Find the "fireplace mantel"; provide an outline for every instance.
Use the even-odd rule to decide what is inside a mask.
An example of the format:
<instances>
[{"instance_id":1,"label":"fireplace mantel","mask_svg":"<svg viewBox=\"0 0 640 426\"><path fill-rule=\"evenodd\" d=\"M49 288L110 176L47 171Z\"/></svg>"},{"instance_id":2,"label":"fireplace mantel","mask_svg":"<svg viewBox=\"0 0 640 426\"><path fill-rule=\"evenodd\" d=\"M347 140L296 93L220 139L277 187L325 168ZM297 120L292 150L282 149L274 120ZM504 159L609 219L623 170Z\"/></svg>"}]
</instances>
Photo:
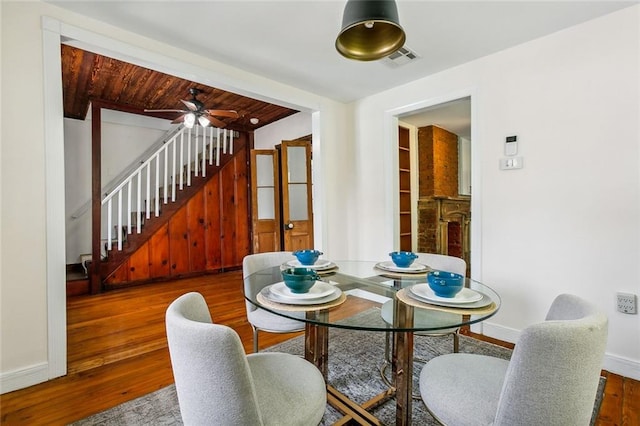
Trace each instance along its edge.
<instances>
[{"instance_id":1,"label":"fireplace mantel","mask_svg":"<svg viewBox=\"0 0 640 426\"><path fill-rule=\"evenodd\" d=\"M471 221L470 202L470 196L445 197L441 196L421 197L418 201L418 222L419 226L418 239L418 251L432 253L444 254L463 258L467 263L467 270L469 270L470 260L469 226Z\"/></svg>"}]
</instances>

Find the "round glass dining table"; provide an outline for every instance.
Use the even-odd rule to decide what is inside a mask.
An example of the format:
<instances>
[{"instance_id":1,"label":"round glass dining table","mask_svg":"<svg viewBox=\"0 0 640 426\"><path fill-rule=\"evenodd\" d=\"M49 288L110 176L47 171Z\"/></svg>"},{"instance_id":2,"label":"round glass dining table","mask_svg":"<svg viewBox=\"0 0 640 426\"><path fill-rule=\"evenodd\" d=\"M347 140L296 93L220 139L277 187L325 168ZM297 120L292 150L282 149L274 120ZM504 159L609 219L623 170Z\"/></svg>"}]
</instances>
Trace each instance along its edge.
<instances>
[{"instance_id":1,"label":"round glass dining table","mask_svg":"<svg viewBox=\"0 0 640 426\"><path fill-rule=\"evenodd\" d=\"M379 398L396 397L396 425L411 425L413 360L413 333L418 332L433 332L465 326L483 321L491 317L499 310L501 301L499 295L491 288L477 281L465 277L465 288L453 298L441 298L430 290L426 281L429 266L419 265L408 268L398 268L390 262L352 261L322 261L312 266L321 277L309 293L300 295L291 293L283 284L282 269L298 266L297 261L292 261L279 266L266 268L248 276L244 280L245 298L256 306L277 315L305 322L305 358L316 365L327 379L329 328L343 328L358 331L393 332L391 365L393 389ZM348 419L360 424L377 424L377 419L360 406L328 384L328 402L342 411ZM359 314L376 307L381 308L385 303L394 305L392 318ZM414 321L415 311L421 309L429 311L428 320ZM380 403L372 400L371 404Z\"/></svg>"}]
</instances>

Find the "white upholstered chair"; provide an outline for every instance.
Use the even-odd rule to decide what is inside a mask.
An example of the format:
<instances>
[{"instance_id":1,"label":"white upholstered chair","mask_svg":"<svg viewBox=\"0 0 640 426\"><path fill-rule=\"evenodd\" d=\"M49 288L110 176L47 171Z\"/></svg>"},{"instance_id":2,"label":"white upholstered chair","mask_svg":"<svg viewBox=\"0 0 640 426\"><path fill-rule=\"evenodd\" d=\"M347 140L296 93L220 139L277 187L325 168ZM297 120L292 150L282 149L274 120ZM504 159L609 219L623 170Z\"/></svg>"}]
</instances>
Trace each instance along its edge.
<instances>
[{"instance_id":1,"label":"white upholstered chair","mask_svg":"<svg viewBox=\"0 0 640 426\"><path fill-rule=\"evenodd\" d=\"M446 271L455 273L465 276L467 266L465 261L460 258L446 255L426 253L416 253L419 257L414 261L428 266L433 269ZM424 309L414 308L414 325L421 325L435 327L442 323L449 324L460 319L460 315L454 314L435 313ZM455 327L431 332L417 332L413 334L416 336L426 336L431 337L452 336L453 340L453 352L458 352L459 344L459 327ZM390 363L390 338L391 334L387 333L385 344L385 356L384 363L380 370L382 378L388 385L392 385L386 375L386 369ZM384 303L381 308L381 315L384 321L389 324L393 324L393 301L391 300Z\"/></svg>"},{"instance_id":2,"label":"white upholstered chair","mask_svg":"<svg viewBox=\"0 0 640 426\"><path fill-rule=\"evenodd\" d=\"M420 390L422 398L428 409L441 424L460 426L479 425L510 426L588 425L591 419L607 338L607 317L593 305L576 296L564 294L554 300L544 322L527 327L519 337L510 361L474 354L448 354L434 358L423 367L420 376Z\"/></svg>"},{"instance_id":3,"label":"white upholstered chair","mask_svg":"<svg viewBox=\"0 0 640 426\"><path fill-rule=\"evenodd\" d=\"M245 300L246 308L247 318L253 329L253 350L256 354L259 350L259 331L275 333L289 333L301 331L305 330L305 323L280 316L259 308ZM270 267L278 266L288 261L297 259L290 252L282 251L280 252L270 252L253 254L245 256L243 260L243 279L252 274L260 270ZM244 289L245 295L256 296L251 288L244 283ZM304 318L304 311L297 314L300 318Z\"/></svg>"},{"instance_id":4,"label":"white upholstered chair","mask_svg":"<svg viewBox=\"0 0 640 426\"><path fill-rule=\"evenodd\" d=\"M317 425L323 417L326 406L326 386L321 373L314 365L298 356L282 353L263 353L246 355L238 334L229 327L212 323L207 304L201 294L193 292L179 297L166 310L166 328L172 367L181 414L185 425L228 425L232 426L259 425Z\"/></svg>"}]
</instances>

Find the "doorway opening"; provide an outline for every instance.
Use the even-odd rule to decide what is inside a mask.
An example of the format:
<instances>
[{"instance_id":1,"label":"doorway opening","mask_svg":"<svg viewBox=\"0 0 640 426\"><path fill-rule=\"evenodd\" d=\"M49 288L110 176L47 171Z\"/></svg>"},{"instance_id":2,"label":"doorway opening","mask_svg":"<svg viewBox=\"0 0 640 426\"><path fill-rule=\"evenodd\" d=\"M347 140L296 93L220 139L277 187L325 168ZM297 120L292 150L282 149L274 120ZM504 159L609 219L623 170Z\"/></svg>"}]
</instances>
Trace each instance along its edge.
<instances>
[{"instance_id":1,"label":"doorway opening","mask_svg":"<svg viewBox=\"0 0 640 426\"><path fill-rule=\"evenodd\" d=\"M401 151L407 144L404 135L409 134L410 166L407 168L406 155L399 155L399 227L398 234L405 250L407 246L406 217L411 218L411 250L450 255L463 258L467 263L470 273L471 255L470 227L471 220L471 96L461 98L428 106L398 115L399 135L398 144ZM407 180L411 198L409 216L406 207ZM408 168L410 172L410 178L402 177Z\"/></svg>"},{"instance_id":2,"label":"doorway opening","mask_svg":"<svg viewBox=\"0 0 640 426\"><path fill-rule=\"evenodd\" d=\"M25 384L30 385L65 375L67 371L67 337L65 273L66 258L64 169L60 165L64 165L64 137L61 80L61 69L60 46L63 41L92 52L113 54L117 58L148 66L157 71L175 74L177 69L182 70L177 77L190 78L197 76L198 81L217 81L226 82L226 77L178 60L169 64L164 63L162 57L134 46L121 43L86 30L63 23L53 18L43 17L43 59L45 120L45 156L47 212L46 237L47 333L47 363L35 373L31 372L25 376ZM286 93L282 93L281 101L300 110L313 111L313 135L320 127L321 115L310 102L297 105L285 101ZM248 95L248 90L236 88L238 93ZM278 100L278 95L269 90L273 99ZM235 81L226 83L233 88Z\"/></svg>"}]
</instances>

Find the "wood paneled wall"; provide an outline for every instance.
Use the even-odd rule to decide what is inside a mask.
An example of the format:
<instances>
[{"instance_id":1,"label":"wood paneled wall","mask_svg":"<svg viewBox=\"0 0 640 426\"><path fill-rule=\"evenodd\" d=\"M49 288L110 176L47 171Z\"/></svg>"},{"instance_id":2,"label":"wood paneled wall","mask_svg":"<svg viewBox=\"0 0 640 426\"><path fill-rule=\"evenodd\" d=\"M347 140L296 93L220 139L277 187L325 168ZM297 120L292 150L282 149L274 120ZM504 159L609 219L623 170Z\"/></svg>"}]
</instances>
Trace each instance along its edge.
<instances>
[{"instance_id":1,"label":"wood paneled wall","mask_svg":"<svg viewBox=\"0 0 640 426\"><path fill-rule=\"evenodd\" d=\"M211 177L200 191L193 195L185 205L179 209L105 281L105 288L116 288L149 281L181 277L200 273L221 271L241 267L243 257L250 253L250 198L248 182L248 151L242 148L219 172Z\"/></svg>"}]
</instances>

